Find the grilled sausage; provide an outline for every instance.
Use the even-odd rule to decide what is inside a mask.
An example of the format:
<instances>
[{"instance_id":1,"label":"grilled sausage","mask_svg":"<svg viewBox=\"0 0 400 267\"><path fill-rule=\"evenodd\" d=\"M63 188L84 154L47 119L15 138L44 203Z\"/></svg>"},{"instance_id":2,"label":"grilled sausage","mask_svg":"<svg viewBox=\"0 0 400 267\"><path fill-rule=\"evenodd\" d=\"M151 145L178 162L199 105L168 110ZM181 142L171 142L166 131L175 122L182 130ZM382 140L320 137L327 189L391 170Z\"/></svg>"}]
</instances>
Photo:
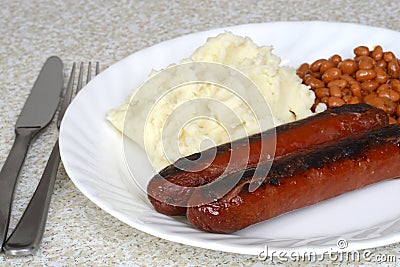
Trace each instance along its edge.
<instances>
[{"instance_id":1,"label":"grilled sausage","mask_svg":"<svg viewBox=\"0 0 400 267\"><path fill-rule=\"evenodd\" d=\"M251 177L255 170L251 168L246 170L239 184L221 199L202 206L188 208L187 217L193 226L202 230L218 233L231 233L251 225L294 210L311 205L353 190L384 180L400 176L400 146L400 125L396 124L362 134L357 137L323 144L316 148L306 149L279 159L274 162L267 177ZM199 189L191 195L190 202L197 198L207 198L214 193ZM248 188L251 183L256 183L260 185L255 191L249 192ZM197 199L196 201L207 201Z\"/></svg>"},{"instance_id":2,"label":"grilled sausage","mask_svg":"<svg viewBox=\"0 0 400 267\"><path fill-rule=\"evenodd\" d=\"M195 187L201 186L210 183L222 175L269 161L274 157L278 158L294 151L316 145L324 142L341 138L357 132L378 128L388 125L388 118L385 112L365 104L354 104L333 108L305 119L282 125L270 130L221 145L216 147L216 154L213 154L211 148L179 160L162 170L150 180L147 189L148 198L157 211L169 215L182 215L186 213L187 202ZM196 160L196 165L200 171L186 171L176 166L184 166L183 160ZM237 160L230 160L234 154ZM272 149L276 147L275 156ZM211 164L207 166L210 160Z\"/></svg>"}]
</instances>

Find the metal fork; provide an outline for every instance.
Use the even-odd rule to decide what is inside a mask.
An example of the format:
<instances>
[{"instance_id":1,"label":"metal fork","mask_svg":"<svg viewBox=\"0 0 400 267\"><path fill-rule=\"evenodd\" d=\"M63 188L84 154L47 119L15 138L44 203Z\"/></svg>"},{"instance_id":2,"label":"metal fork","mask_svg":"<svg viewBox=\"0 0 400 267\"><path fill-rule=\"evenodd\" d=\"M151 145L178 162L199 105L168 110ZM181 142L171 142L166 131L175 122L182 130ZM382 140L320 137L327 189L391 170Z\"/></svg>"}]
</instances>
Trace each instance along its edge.
<instances>
[{"instance_id":1,"label":"metal fork","mask_svg":"<svg viewBox=\"0 0 400 267\"><path fill-rule=\"evenodd\" d=\"M19 256L20 255L33 255L38 249L44 233L50 203L56 177L60 161L61 161L59 147L58 138L53 148L42 176L36 189L27 207L13 232L4 244L3 249L6 254ZM64 96L62 100L57 122L58 130L66 110L72 99L73 91L73 87L75 76L75 62L73 64L70 76ZM82 87L83 79L83 61L80 66L76 91L76 95ZM87 78L87 84L91 79L91 62L88 63ZM96 67L95 74L99 74L99 62L96 62Z\"/></svg>"}]
</instances>

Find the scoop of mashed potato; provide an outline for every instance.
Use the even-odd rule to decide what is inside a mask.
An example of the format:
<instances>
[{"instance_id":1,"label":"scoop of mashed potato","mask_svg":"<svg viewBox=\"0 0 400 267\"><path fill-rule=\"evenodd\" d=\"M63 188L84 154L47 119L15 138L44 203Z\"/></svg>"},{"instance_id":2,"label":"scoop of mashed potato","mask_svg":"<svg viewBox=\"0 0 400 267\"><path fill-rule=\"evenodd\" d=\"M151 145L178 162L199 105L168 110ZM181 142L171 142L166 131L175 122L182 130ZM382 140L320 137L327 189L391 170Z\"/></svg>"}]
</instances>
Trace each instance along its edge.
<instances>
[{"instance_id":1,"label":"scoop of mashed potato","mask_svg":"<svg viewBox=\"0 0 400 267\"><path fill-rule=\"evenodd\" d=\"M239 99L229 92L215 85L202 83L186 85L172 91L156 103L146 103L154 106L150 114L141 114L142 110L130 97L125 104L109 112L107 118L118 130L145 148L148 155L155 169L159 170L180 158L200 151L212 145L217 145L261 131L260 126L252 114ZM258 88L264 98L269 104L275 125L286 123L312 115L311 108L315 98L314 93L306 86L301 84L301 80L296 74L295 69L287 66L280 66L281 61L279 57L273 54L271 46L257 46L250 38L238 36L226 31L215 37L208 38L205 44L197 49L190 58L185 59L181 62L211 62L223 64L236 69L249 78ZM206 118L198 118L183 125L178 122L172 122L172 128L179 128L177 134L164 129L167 121L171 124L171 115L175 120L177 115L173 112L180 106L188 101L199 98L214 99L225 105L227 109L216 110L208 107L211 111ZM130 121L125 121L128 113L142 119L146 119L145 133L135 131L135 127L129 127ZM196 105L188 106L183 114L202 114L204 107ZM220 122L230 114L233 110L241 118L227 125ZM167 86L160 84L160 90L166 90ZM212 140L205 145L204 140ZM177 78L171 76L171 80ZM159 72L155 71L151 75Z\"/></svg>"}]
</instances>

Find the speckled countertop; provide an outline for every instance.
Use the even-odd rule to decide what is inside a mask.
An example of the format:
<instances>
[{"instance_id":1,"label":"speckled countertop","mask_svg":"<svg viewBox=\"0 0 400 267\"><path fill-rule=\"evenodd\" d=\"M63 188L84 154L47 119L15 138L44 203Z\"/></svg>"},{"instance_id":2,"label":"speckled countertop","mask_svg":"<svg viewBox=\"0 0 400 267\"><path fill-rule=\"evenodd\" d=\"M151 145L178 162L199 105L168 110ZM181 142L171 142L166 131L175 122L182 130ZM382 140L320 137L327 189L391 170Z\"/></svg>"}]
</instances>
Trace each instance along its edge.
<instances>
[{"instance_id":1,"label":"speckled countertop","mask_svg":"<svg viewBox=\"0 0 400 267\"><path fill-rule=\"evenodd\" d=\"M350 22L399 30L400 5L398 1L379 0L373 1L356 0L264 1L169 1L165 0L143 1L82 1L62 0L44 1L30 0L22 1L0 0L0 159L0 167L4 162L14 139L13 125L44 61L51 55L58 55L68 67L75 61L100 61L103 69L143 48L174 37L208 29L239 24L276 21L315 20ZM270 262L262 262L256 257L215 251L188 246L164 240L139 231L123 223L96 206L78 190L70 180L61 165L59 170L47 225L41 248L35 256L17 257L0 255L0 266L176 266L261 266ZM39 179L57 132L53 122L36 140L31 147L18 183L10 229L14 228ZM398 265L400 260L400 244L394 244L370 250L377 254L396 255ZM360 262L340 263L375 266L375 263ZM291 263L297 267L308 263ZM335 264L331 260L323 264Z\"/></svg>"}]
</instances>

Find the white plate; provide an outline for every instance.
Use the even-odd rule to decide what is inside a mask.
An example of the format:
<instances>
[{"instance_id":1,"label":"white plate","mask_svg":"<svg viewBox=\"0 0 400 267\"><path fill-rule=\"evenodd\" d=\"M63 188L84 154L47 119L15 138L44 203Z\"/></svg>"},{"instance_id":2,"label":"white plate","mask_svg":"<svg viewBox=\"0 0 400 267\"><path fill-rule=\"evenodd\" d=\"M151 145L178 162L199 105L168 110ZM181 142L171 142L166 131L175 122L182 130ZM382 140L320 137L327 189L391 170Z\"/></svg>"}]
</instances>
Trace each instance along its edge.
<instances>
[{"instance_id":1,"label":"white plate","mask_svg":"<svg viewBox=\"0 0 400 267\"><path fill-rule=\"evenodd\" d=\"M296 67L302 62L311 61L337 53L345 57L351 57L353 48L359 45L373 46L379 44L386 50L391 50L400 56L400 33L384 29L351 24L316 22L278 22L272 23L243 25L192 34L158 44L135 53L105 70L88 84L75 99L68 110L63 121L60 134L61 155L67 173L78 188L92 201L100 207L122 221L144 232L172 241L205 248L230 252L258 255L267 245L269 250L302 251L321 253L338 249L336 245L339 239L345 239L348 245L347 249L352 250L380 246L400 241L400 210L397 205L400 201L400 180L386 181L324 202L250 227L230 235L213 234L199 231L191 227L185 219L165 216L154 211L145 194L134 182L124 160L121 135L105 120L107 111L122 104L128 95L145 79L152 68L159 69L188 56L209 37L228 30L236 34L250 36L258 45L273 45L275 53L283 59L283 63ZM138 180L145 184L153 174L152 168L146 164L145 153L135 143L129 143L127 151L132 155L136 155Z\"/></svg>"}]
</instances>

